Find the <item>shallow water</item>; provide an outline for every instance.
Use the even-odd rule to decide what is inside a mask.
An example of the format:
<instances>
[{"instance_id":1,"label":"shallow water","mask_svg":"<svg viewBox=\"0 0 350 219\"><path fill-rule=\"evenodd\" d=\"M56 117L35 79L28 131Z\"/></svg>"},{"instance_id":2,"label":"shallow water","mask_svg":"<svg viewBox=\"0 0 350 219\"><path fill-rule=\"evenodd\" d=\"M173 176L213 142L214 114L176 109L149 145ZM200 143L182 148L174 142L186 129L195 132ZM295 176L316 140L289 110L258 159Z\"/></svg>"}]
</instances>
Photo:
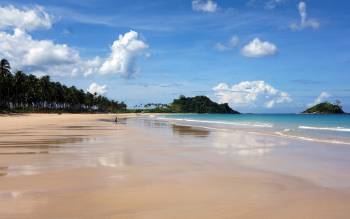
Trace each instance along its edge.
<instances>
[{"instance_id":1,"label":"shallow water","mask_svg":"<svg viewBox=\"0 0 350 219\"><path fill-rule=\"evenodd\" d=\"M169 138L173 135L177 138L180 137L181 141L186 143L180 144L180 146L195 147L204 148L234 161L238 161L241 165L263 170L275 172L286 175L299 177L325 187L344 188L350 189L350 174L347 173L350 166L350 146L346 144L336 144L325 142L310 141L301 139L266 134L266 132L250 132L245 129L230 129L214 128L214 126L200 126L196 123L183 123L183 121L166 120L146 117L137 119L129 120L129 126L134 126L138 127L143 126L150 127L149 132L165 135Z\"/></svg>"},{"instance_id":2,"label":"shallow water","mask_svg":"<svg viewBox=\"0 0 350 219\"><path fill-rule=\"evenodd\" d=\"M250 131L261 132L287 136L312 141L350 144L350 114L336 115L313 115L291 114L244 114L234 115L212 114L176 114L174 115L158 116L157 118L161 120L165 120L174 122L178 124L184 124L196 126L200 126L225 129L242 129Z\"/></svg>"}]
</instances>

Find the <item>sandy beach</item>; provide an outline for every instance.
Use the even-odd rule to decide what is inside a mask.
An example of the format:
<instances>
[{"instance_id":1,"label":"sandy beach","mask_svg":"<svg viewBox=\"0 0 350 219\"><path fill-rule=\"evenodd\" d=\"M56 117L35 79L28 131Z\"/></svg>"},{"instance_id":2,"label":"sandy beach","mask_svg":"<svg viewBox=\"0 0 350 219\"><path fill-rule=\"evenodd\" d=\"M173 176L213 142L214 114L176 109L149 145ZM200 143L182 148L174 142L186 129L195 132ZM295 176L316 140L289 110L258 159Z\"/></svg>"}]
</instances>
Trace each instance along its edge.
<instances>
[{"instance_id":1,"label":"sandy beach","mask_svg":"<svg viewBox=\"0 0 350 219\"><path fill-rule=\"evenodd\" d=\"M217 131L165 123L139 118L134 115L119 115L118 125L114 123L115 114L25 114L21 115L0 115L0 218L8 219L15 218L148 218L268 218L348 218L350 214L350 180L348 176L348 161L341 158L350 154L348 146L336 146L324 145L273 137L241 133L224 133ZM340 150L339 154L324 155L333 150ZM310 153L318 147L320 152ZM306 149L300 149L305 145Z\"/></svg>"}]
</instances>

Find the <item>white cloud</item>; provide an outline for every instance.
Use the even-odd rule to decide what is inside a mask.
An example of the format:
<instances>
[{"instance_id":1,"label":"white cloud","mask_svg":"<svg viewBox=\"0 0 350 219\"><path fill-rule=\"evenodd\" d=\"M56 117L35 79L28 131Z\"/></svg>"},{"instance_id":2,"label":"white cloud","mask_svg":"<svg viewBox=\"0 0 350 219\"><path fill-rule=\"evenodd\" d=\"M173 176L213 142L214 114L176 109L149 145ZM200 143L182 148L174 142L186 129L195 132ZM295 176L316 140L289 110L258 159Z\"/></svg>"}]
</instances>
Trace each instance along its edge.
<instances>
[{"instance_id":1,"label":"white cloud","mask_svg":"<svg viewBox=\"0 0 350 219\"><path fill-rule=\"evenodd\" d=\"M215 44L214 48L219 51L226 51L230 49L230 48L225 45L222 43L219 42Z\"/></svg>"},{"instance_id":2,"label":"white cloud","mask_svg":"<svg viewBox=\"0 0 350 219\"><path fill-rule=\"evenodd\" d=\"M0 7L0 13L5 14L0 16L0 57L8 59L11 63L13 69L20 69L38 75L57 75L62 76L83 74L86 76L92 74L101 74L114 73L129 77L137 71L136 66L136 58L144 49L149 48L147 44L138 39L138 33L134 31L128 32L120 36L113 44L111 54L105 59L98 57L87 59L81 58L79 51L64 44L58 44L51 40L39 40L35 39L27 32L39 28L51 28L51 17L45 12L44 8L38 6L33 9L18 9L13 6L7 7ZM9 15L13 12L15 16Z\"/></svg>"},{"instance_id":3,"label":"white cloud","mask_svg":"<svg viewBox=\"0 0 350 219\"><path fill-rule=\"evenodd\" d=\"M301 30L309 27L313 29L318 29L320 26L320 24L316 19L308 18L306 3L304 2L300 2L298 5L298 10L301 18L300 23L292 23L289 27L293 30Z\"/></svg>"},{"instance_id":4,"label":"white cloud","mask_svg":"<svg viewBox=\"0 0 350 219\"><path fill-rule=\"evenodd\" d=\"M263 6L264 8L265 9L272 10L286 2L288 1L286 0L250 0L247 2L247 6L254 7L258 7Z\"/></svg>"},{"instance_id":5,"label":"white cloud","mask_svg":"<svg viewBox=\"0 0 350 219\"><path fill-rule=\"evenodd\" d=\"M221 83L214 87L213 90L220 103L228 103L232 106L237 107L262 107L271 108L278 104L293 102L288 93L280 91L275 88L267 83L263 81L244 81L237 84L230 86L225 83Z\"/></svg>"},{"instance_id":6,"label":"white cloud","mask_svg":"<svg viewBox=\"0 0 350 219\"><path fill-rule=\"evenodd\" d=\"M89 92L92 94L98 93L96 94L102 95L106 93L107 91L107 86L105 85L100 85L96 83L92 83L87 90Z\"/></svg>"},{"instance_id":7,"label":"white cloud","mask_svg":"<svg viewBox=\"0 0 350 219\"><path fill-rule=\"evenodd\" d=\"M239 44L240 40L238 36L236 35L235 35L231 37L229 41L229 46L231 47L235 47Z\"/></svg>"},{"instance_id":8,"label":"white cloud","mask_svg":"<svg viewBox=\"0 0 350 219\"><path fill-rule=\"evenodd\" d=\"M238 45L240 41L239 37L237 35L233 35L229 40L228 42L224 44L225 43L220 43L220 42L215 44L215 49L219 51L225 51L230 50L238 46Z\"/></svg>"},{"instance_id":9,"label":"white cloud","mask_svg":"<svg viewBox=\"0 0 350 219\"><path fill-rule=\"evenodd\" d=\"M320 95L311 103L307 105L310 107L311 107L315 105L323 102L330 98L332 96L327 92L324 91L320 93Z\"/></svg>"},{"instance_id":10,"label":"white cloud","mask_svg":"<svg viewBox=\"0 0 350 219\"><path fill-rule=\"evenodd\" d=\"M134 31L129 31L123 35L119 35L119 39L114 42L111 48L111 53L109 57L105 60L100 69L100 74L120 74L124 76L130 77L134 75L137 71L135 64L137 56L141 54L144 50L148 48L148 46L146 43L139 39L138 33Z\"/></svg>"},{"instance_id":11,"label":"white cloud","mask_svg":"<svg viewBox=\"0 0 350 219\"><path fill-rule=\"evenodd\" d=\"M212 13L217 11L218 7L217 3L211 0L207 0L206 2L202 0L193 0L192 3L192 9L195 11L200 11L205 12Z\"/></svg>"},{"instance_id":12,"label":"white cloud","mask_svg":"<svg viewBox=\"0 0 350 219\"><path fill-rule=\"evenodd\" d=\"M260 57L273 55L277 53L277 49L278 50L276 45L267 41L262 41L258 38L256 38L254 39L243 47L242 50L242 54L247 57L255 58Z\"/></svg>"},{"instance_id":13,"label":"white cloud","mask_svg":"<svg viewBox=\"0 0 350 219\"><path fill-rule=\"evenodd\" d=\"M6 58L11 62L11 64L17 68L24 68L24 70L29 70L37 74L43 73L58 74L72 74L75 68L74 64L79 63L80 59L79 52L71 48L64 44L56 44L50 40L35 40L27 33L19 29L15 29L12 35L5 32L0 32L0 56ZM71 70L65 69L66 66L72 67Z\"/></svg>"},{"instance_id":14,"label":"white cloud","mask_svg":"<svg viewBox=\"0 0 350 219\"><path fill-rule=\"evenodd\" d=\"M265 3L265 8L268 9L273 9L275 8L286 1L287 0L270 0L266 2Z\"/></svg>"},{"instance_id":15,"label":"white cloud","mask_svg":"<svg viewBox=\"0 0 350 219\"><path fill-rule=\"evenodd\" d=\"M3 7L0 7L0 16L1 14L0 23L0 29L9 28L17 28L22 30L26 30L28 31L40 28L48 29L51 28L52 23L52 19L46 11L42 7L38 6L31 9L27 8L21 9L16 8L11 5Z\"/></svg>"}]
</instances>

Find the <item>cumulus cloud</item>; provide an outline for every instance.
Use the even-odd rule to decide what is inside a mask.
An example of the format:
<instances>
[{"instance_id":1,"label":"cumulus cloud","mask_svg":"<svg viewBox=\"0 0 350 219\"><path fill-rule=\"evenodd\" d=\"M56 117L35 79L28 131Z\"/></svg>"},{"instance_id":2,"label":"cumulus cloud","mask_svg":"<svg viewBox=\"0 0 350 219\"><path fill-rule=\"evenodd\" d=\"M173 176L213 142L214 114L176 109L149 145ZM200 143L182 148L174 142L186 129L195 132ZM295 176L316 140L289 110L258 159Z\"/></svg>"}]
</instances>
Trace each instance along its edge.
<instances>
[{"instance_id":1,"label":"cumulus cloud","mask_svg":"<svg viewBox=\"0 0 350 219\"><path fill-rule=\"evenodd\" d=\"M293 30L302 30L309 27L313 29L318 29L320 26L320 24L316 19L308 18L306 3L304 2L300 2L298 5L298 10L301 18L300 23L292 23L289 27Z\"/></svg>"},{"instance_id":2,"label":"cumulus cloud","mask_svg":"<svg viewBox=\"0 0 350 219\"><path fill-rule=\"evenodd\" d=\"M218 7L217 3L211 0L204 1L202 0L193 0L192 3L192 9L195 11L200 11L205 12L212 13L217 11Z\"/></svg>"},{"instance_id":3,"label":"cumulus cloud","mask_svg":"<svg viewBox=\"0 0 350 219\"><path fill-rule=\"evenodd\" d=\"M96 94L102 95L106 93L107 93L107 86L105 85L100 85L94 82L95 83L90 84L89 88L86 90L89 92L92 94L98 93Z\"/></svg>"},{"instance_id":4,"label":"cumulus cloud","mask_svg":"<svg viewBox=\"0 0 350 219\"><path fill-rule=\"evenodd\" d=\"M24 68L24 70L29 70L38 74L47 72L53 74L71 74L77 69L74 67L70 70L64 68L64 66L70 66L80 62L80 57L78 52L64 44L56 44L50 40L35 40L27 33L20 29L15 29L12 34L4 32L0 32L0 53L1 57L4 57L11 61L11 64L17 68ZM63 65L63 69L59 67Z\"/></svg>"},{"instance_id":5,"label":"cumulus cloud","mask_svg":"<svg viewBox=\"0 0 350 219\"><path fill-rule=\"evenodd\" d=\"M324 91L320 93L320 95L311 103L307 105L310 107L323 102L330 98L332 96L327 92Z\"/></svg>"},{"instance_id":6,"label":"cumulus cloud","mask_svg":"<svg viewBox=\"0 0 350 219\"><path fill-rule=\"evenodd\" d=\"M0 12L1 16L0 21L0 29L9 28L16 28L29 31L41 28L47 29L51 28L52 23L52 19L46 11L43 8L39 6L29 9L30 8L19 9L11 5L3 7L0 7Z\"/></svg>"},{"instance_id":7,"label":"cumulus cloud","mask_svg":"<svg viewBox=\"0 0 350 219\"><path fill-rule=\"evenodd\" d=\"M21 69L37 75L42 75L46 74L63 76L83 74L86 76L92 74L104 74L113 73L129 77L133 75L137 70L136 65L136 57L145 49L149 46L139 39L137 32L131 31L119 36L119 38L113 44L111 53L107 55L106 59L96 57L89 59L84 59L80 57L79 51L64 44L58 44L51 40L40 40L34 39L28 32L38 28L50 28L52 24L51 17L45 12L44 8L38 6L32 9L19 9L12 6L0 7L0 56L9 60L14 69Z\"/></svg>"},{"instance_id":8,"label":"cumulus cloud","mask_svg":"<svg viewBox=\"0 0 350 219\"><path fill-rule=\"evenodd\" d=\"M102 65L100 69L101 74L120 74L129 77L134 75L137 71L135 64L137 56L141 54L144 50L148 48L148 45L140 39L138 33L134 31L131 31L119 36L119 38L114 42L111 48L111 54Z\"/></svg>"},{"instance_id":9,"label":"cumulus cloud","mask_svg":"<svg viewBox=\"0 0 350 219\"><path fill-rule=\"evenodd\" d=\"M264 81L244 81L237 84L230 86L225 83L221 83L214 87L213 90L220 103L228 103L232 106L237 107L260 107L273 108L277 104L287 103L292 102L292 99L288 93L278 90Z\"/></svg>"},{"instance_id":10,"label":"cumulus cloud","mask_svg":"<svg viewBox=\"0 0 350 219\"><path fill-rule=\"evenodd\" d=\"M256 58L265 56L269 56L273 55L277 53L278 49L276 45L267 41L262 41L258 38L256 38L254 39L243 47L242 49L242 53L244 56L252 58Z\"/></svg>"},{"instance_id":11,"label":"cumulus cloud","mask_svg":"<svg viewBox=\"0 0 350 219\"><path fill-rule=\"evenodd\" d=\"M216 43L215 45L215 49L219 51L225 51L230 50L238 46L239 42L240 42L240 38L236 35L233 35L229 40L227 43Z\"/></svg>"}]
</instances>

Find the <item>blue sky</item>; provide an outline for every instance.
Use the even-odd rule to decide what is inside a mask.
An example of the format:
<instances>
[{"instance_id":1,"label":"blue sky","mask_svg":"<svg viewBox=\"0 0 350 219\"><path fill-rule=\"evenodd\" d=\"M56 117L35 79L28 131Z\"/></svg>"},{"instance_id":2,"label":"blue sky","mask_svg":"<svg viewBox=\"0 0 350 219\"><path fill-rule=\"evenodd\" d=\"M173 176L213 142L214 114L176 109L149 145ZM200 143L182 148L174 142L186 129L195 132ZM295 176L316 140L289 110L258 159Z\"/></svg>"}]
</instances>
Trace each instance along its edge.
<instances>
[{"instance_id":1,"label":"blue sky","mask_svg":"<svg viewBox=\"0 0 350 219\"><path fill-rule=\"evenodd\" d=\"M27 73L48 74L55 80L87 90L88 89L100 92L111 98L124 101L131 106L142 103L155 102L167 103L182 94L187 96L206 95L216 101L227 102L234 108L244 112L299 112L310 104L322 101L340 99L346 111L350 111L350 39L350 2L344 0L334 1L309 0L305 1L283 0L181 0L167 1L161 0L99 1L95 0L77 1L46 1L2 1L0 7L9 14L0 20L0 56L9 59L15 69L24 69ZM32 22L21 20L29 11L33 17ZM72 66L79 66L76 71L71 72ZM22 43L28 46L20 48Z\"/></svg>"}]
</instances>

